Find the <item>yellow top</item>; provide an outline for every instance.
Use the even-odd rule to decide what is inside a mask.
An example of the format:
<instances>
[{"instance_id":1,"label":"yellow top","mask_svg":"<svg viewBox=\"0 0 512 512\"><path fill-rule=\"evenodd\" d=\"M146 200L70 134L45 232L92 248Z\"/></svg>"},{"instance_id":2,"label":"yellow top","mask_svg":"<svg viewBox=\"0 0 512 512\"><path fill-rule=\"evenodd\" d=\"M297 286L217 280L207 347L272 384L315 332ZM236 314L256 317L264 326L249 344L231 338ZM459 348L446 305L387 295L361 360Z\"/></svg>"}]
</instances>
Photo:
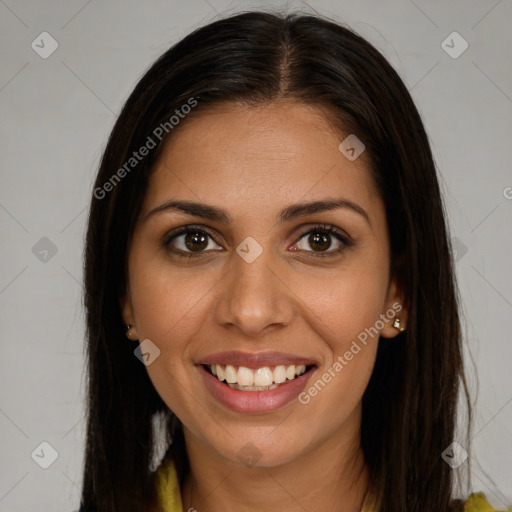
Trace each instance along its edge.
<instances>
[{"instance_id":1,"label":"yellow top","mask_svg":"<svg viewBox=\"0 0 512 512\"><path fill-rule=\"evenodd\" d=\"M159 508L159 512L183 512L179 483L176 469L173 460L163 464L157 471L157 489ZM464 505L464 512L499 512L490 505L483 493L472 493ZM367 496L364 502L361 512L377 512L371 501L371 497Z\"/></svg>"}]
</instances>

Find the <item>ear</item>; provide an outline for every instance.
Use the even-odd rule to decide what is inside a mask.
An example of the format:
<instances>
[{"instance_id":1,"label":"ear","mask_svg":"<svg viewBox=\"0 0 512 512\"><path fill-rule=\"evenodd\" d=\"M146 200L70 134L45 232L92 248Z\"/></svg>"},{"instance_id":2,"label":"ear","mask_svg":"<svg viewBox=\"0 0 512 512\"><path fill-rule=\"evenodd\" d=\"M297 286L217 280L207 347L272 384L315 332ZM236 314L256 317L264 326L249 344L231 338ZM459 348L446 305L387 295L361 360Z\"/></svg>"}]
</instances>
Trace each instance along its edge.
<instances>
[{"instance_id":1,"label":"ear","mask_svg":"<svg viewBox=\"0 0 512 512\"><path fill-rule=\"evenodd\" d=\"M136 335L136 327L130 293L129 286L127 286L125 293L119 297L119 302L121 314L124 324L131 326L130 332L127 332L127 337L131 338Z\"/></svg>"},{"instance_id":2,"label":"ear","mask_svg":"<svg viewBox=\"0 0 512 512\"><path fill-rule=\"evenodd\" d=\"M400 266L394 273L393 277L390 282L385 303L385 309L380 317L384 320L385 325L381 331L380 336L386 338L393 338L401 332L399 328L392 326L397 318L400 320L400 328L407 328L408 312L407 302L404 289L403 282L400 278Z\"/></svg>"}]
</instances>

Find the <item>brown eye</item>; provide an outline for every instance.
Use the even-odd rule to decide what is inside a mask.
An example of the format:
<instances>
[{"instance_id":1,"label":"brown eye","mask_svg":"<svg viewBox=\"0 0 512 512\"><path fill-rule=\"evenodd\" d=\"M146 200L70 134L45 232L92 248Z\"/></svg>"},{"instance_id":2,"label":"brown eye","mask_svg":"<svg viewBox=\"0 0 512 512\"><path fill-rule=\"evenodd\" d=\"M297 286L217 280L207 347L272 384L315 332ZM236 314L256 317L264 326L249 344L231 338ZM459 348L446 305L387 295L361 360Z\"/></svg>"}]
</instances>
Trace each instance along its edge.
<instances>
[{"instance_id":1,"label":"brown eye","mask_svg":"<svg viewBox=\"0 0 512 512\"><path fill-rule=\"evenodd\" d=\"M320 251L324 251L328 249L331 245L330 236L323 233L317 232L309 235L308 242L312 248L317 249Z\"/></svg>"},{"instance_id":2,"label":"brown eye","mask_svg":"<svg viewBox=\"0 0 512 512\"><path fill-rule=\"evenodd\" d=\"M353 246L354 242L346 235L332 226L317 226L302 235L301 239L295 244L299 249L311 253L315 256L334 256L342 252L345 248ZM334 240L334 249L330 250L333 244L333 238ZM301 241L306 238L306 243ZM308 250L309 247L314 250Z\"/></svg>"},{"instance_id":3,"label":"brown eye","mask_svg":"<svg viewBox=\"0 0 512 512\"><path fill-rule=\"evenodd\" d=\"M184 242L185 246L190 250L194 252L203 250L207 247L208 243L208 237L201 233L197 232L190 232L185 235Z\"/></svg>"},{"instance_id":4,"label":"brown eye","mask_svg":"<svg viewBox=\"0 0 512 512\"><path fill-rule=\"evenodd\" d=\"M212 237L204 229L194 228L193 226L184 228L176 232L172 232L164 237L162 244L163 247L179 257L180 256L187 256L189 257L202 254L208 249L222 248L215 244Z\"/></svg>"}]
</instances>

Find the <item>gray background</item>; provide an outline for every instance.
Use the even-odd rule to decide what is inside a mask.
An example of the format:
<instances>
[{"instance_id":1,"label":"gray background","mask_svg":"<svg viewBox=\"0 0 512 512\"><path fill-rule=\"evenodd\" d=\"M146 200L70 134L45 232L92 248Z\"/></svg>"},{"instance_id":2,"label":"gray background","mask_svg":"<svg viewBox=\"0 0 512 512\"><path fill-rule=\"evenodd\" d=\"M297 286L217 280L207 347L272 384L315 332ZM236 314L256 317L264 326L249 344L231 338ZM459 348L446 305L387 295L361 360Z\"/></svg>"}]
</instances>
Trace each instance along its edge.
<instances>
[{"instance_id":1,"label":"gray background","mask_svg":"<svg viewBox=\"0 0 512 512\"><path fill-rule=\"evenodd\" d=\"M221 0L159 1L28 1L0 0L0 67L1 157L0 224L2 264L0 270L0 332L2 342L0 408L0 511L70 511L78 506L84 433L83 312L81 304L82 254L87 208L100 155L121 106L144 71L168 47L196 27L220 17L253 7L296 7L325 14L350 25L384 52L407 84L423 116L440 172L458 259L457 272L463 301L468 343L475 365L471 386L474 397L478 391L472 460L474 489L484 491L494 506L503 508L512 501L512 285L511 258L512 176L510 165L512 134L512 69L511 48L512 2L508 0L455 1L310 1L309 8L301 2L228 2ZM46 31L58 42L58 49L44 60L30 45L34 40L40 53L51 49L49 36L38 36ZM448 36L456 30L470 46L455 59L464 41ZM41 442L48 442L59 455L47 470L38 465L52 462L52 450Z\"/></svg>"}]
</instances>

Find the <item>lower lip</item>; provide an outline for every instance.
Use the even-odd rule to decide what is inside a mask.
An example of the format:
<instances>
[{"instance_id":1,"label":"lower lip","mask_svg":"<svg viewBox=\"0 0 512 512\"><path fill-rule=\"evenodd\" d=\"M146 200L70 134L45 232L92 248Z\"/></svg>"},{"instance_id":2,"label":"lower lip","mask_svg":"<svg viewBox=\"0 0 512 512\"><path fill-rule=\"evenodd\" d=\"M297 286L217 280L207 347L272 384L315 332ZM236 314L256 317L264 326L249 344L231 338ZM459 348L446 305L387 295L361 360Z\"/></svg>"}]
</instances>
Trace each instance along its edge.
<instances>
[{"instance_id":1,"label":"lower lip","mask_svg":"<svg viewBox=\"0 0 512 512\"><path fill-rule=\"evenodd\" d=\"M236 412L253 413L261 413L275 410L286 405L295 399L305 387L307 382L311 375L315 372L315 367L295 379L281 384L277 388L266 391L244 391L233 389L224 383L220 381L208 371L202 365L198 365L199 371L207 387L213 396L222 404L228 408Z\"/></svg>"}]
</instances>

